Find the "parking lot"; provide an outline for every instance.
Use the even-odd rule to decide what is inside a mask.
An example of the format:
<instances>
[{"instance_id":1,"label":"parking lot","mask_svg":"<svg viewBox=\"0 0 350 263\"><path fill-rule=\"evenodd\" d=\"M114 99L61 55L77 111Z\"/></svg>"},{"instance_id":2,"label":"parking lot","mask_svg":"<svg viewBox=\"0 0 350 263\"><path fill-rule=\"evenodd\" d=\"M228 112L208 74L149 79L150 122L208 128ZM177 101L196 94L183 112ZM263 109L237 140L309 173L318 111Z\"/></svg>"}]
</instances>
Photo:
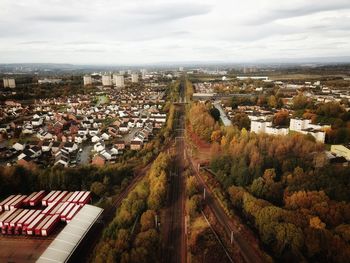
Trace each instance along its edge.
<instances>
[{"instance_id":1,"label":"parking lot","mask_svg":"<svg viewBox=\"0 0 350 263\"><path fill-rule=\"evenodd\" d=\"M11 262L22 263L36 262L36 261L49 245L55 237L57 235L53 235L47 238L40 237L36 238L21 236L0 236L0 262Z\"/></svg>"}]
</instances>

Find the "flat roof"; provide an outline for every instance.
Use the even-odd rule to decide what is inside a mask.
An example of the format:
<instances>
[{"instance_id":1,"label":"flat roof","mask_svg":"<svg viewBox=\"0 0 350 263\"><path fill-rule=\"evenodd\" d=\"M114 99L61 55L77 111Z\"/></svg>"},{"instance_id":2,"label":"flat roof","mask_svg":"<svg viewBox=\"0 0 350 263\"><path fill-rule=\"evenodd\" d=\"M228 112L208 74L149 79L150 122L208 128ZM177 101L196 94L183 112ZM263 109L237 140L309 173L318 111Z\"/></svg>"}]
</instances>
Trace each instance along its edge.
<instances>
[{"instance_id":1,"label":"flat roof","mask_svg":"<svg viewBox=\"0 0 350 263\"><path fill-rule=\"evenodd\" d=\"M103 209L95 206L89 205L85 205L75 216L72 221L68 223L43 253L37 261L38 262L46 263L51 262L67 262L70 257L73 253L76 248L102 213Z\"/></svg>"}]
</instances>

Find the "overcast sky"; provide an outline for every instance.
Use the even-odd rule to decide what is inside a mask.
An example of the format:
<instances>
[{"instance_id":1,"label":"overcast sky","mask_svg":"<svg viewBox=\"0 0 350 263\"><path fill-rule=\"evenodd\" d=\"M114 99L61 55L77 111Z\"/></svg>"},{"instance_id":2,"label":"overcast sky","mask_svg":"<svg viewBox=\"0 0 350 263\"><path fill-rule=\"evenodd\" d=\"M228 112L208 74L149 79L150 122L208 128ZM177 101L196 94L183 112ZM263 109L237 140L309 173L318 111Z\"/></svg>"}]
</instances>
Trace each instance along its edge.
<instances>
[{"instance_id":1,"label":"overcast sky","mask_svg":"<svg viewBox=\"0 0 350 263\"><path fill-rule=\"evenodd\" d=\"M33 0L0 0L0 63L27 62L48 62L86 64L129 64L163 62L206 61L221 61L234 62L257 61L263 59L350 56L350 0L293 0L289 1L275 0L175 0Z\"/></svg>"}]
</instances>

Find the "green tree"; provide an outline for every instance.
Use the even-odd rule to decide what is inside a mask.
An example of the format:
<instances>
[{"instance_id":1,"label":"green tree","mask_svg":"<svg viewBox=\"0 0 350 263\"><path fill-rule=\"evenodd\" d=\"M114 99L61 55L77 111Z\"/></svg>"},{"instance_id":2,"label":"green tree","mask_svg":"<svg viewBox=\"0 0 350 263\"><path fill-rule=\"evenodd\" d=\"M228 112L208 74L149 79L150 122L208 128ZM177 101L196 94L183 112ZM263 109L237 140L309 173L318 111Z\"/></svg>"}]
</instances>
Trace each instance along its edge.
<instances>
[{"instance_id":1,"label":"green tree","mask_svg":"<svg viewBox=\"0 0 350 263\"><path fill-rule=\"evenodd\" d=\"M97 182L92 183L90 190L95 194L100 197L102 197L106 191L106 186L102 183L97 181Z\"/></svg>"}]
</instances>

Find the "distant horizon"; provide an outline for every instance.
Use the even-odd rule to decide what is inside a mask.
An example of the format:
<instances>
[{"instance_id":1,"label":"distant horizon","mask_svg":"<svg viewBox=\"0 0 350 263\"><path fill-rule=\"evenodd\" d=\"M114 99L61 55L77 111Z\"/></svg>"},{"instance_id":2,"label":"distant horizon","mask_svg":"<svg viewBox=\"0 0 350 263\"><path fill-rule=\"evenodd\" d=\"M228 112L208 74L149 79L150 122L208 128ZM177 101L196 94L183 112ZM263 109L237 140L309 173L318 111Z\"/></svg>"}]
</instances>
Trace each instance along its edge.
<instances>
[{"instance_id":1,"label":"distant horizon","mask_svg":"<svg viewBox=\"0 0 350 263\"><path fill-rule=\"evenodd\" d=\"M83 66L150 66L154 65L158 66L165 65L179 66L200 65L237 65L242 66L247 65L266 65L279 64L284 65L290 64L294 65L298 64L302 65L307 64L350 64L350 56L336 57L330 57L294 58L267 59L246 61L223 61L217 60L199 61L166 61L135 63L94 63L93 62L87 63L61 62L20 62L1 62L0 65L31 65L29 64L38 65L60 65Z\"/></svg>"}]
</instances>

